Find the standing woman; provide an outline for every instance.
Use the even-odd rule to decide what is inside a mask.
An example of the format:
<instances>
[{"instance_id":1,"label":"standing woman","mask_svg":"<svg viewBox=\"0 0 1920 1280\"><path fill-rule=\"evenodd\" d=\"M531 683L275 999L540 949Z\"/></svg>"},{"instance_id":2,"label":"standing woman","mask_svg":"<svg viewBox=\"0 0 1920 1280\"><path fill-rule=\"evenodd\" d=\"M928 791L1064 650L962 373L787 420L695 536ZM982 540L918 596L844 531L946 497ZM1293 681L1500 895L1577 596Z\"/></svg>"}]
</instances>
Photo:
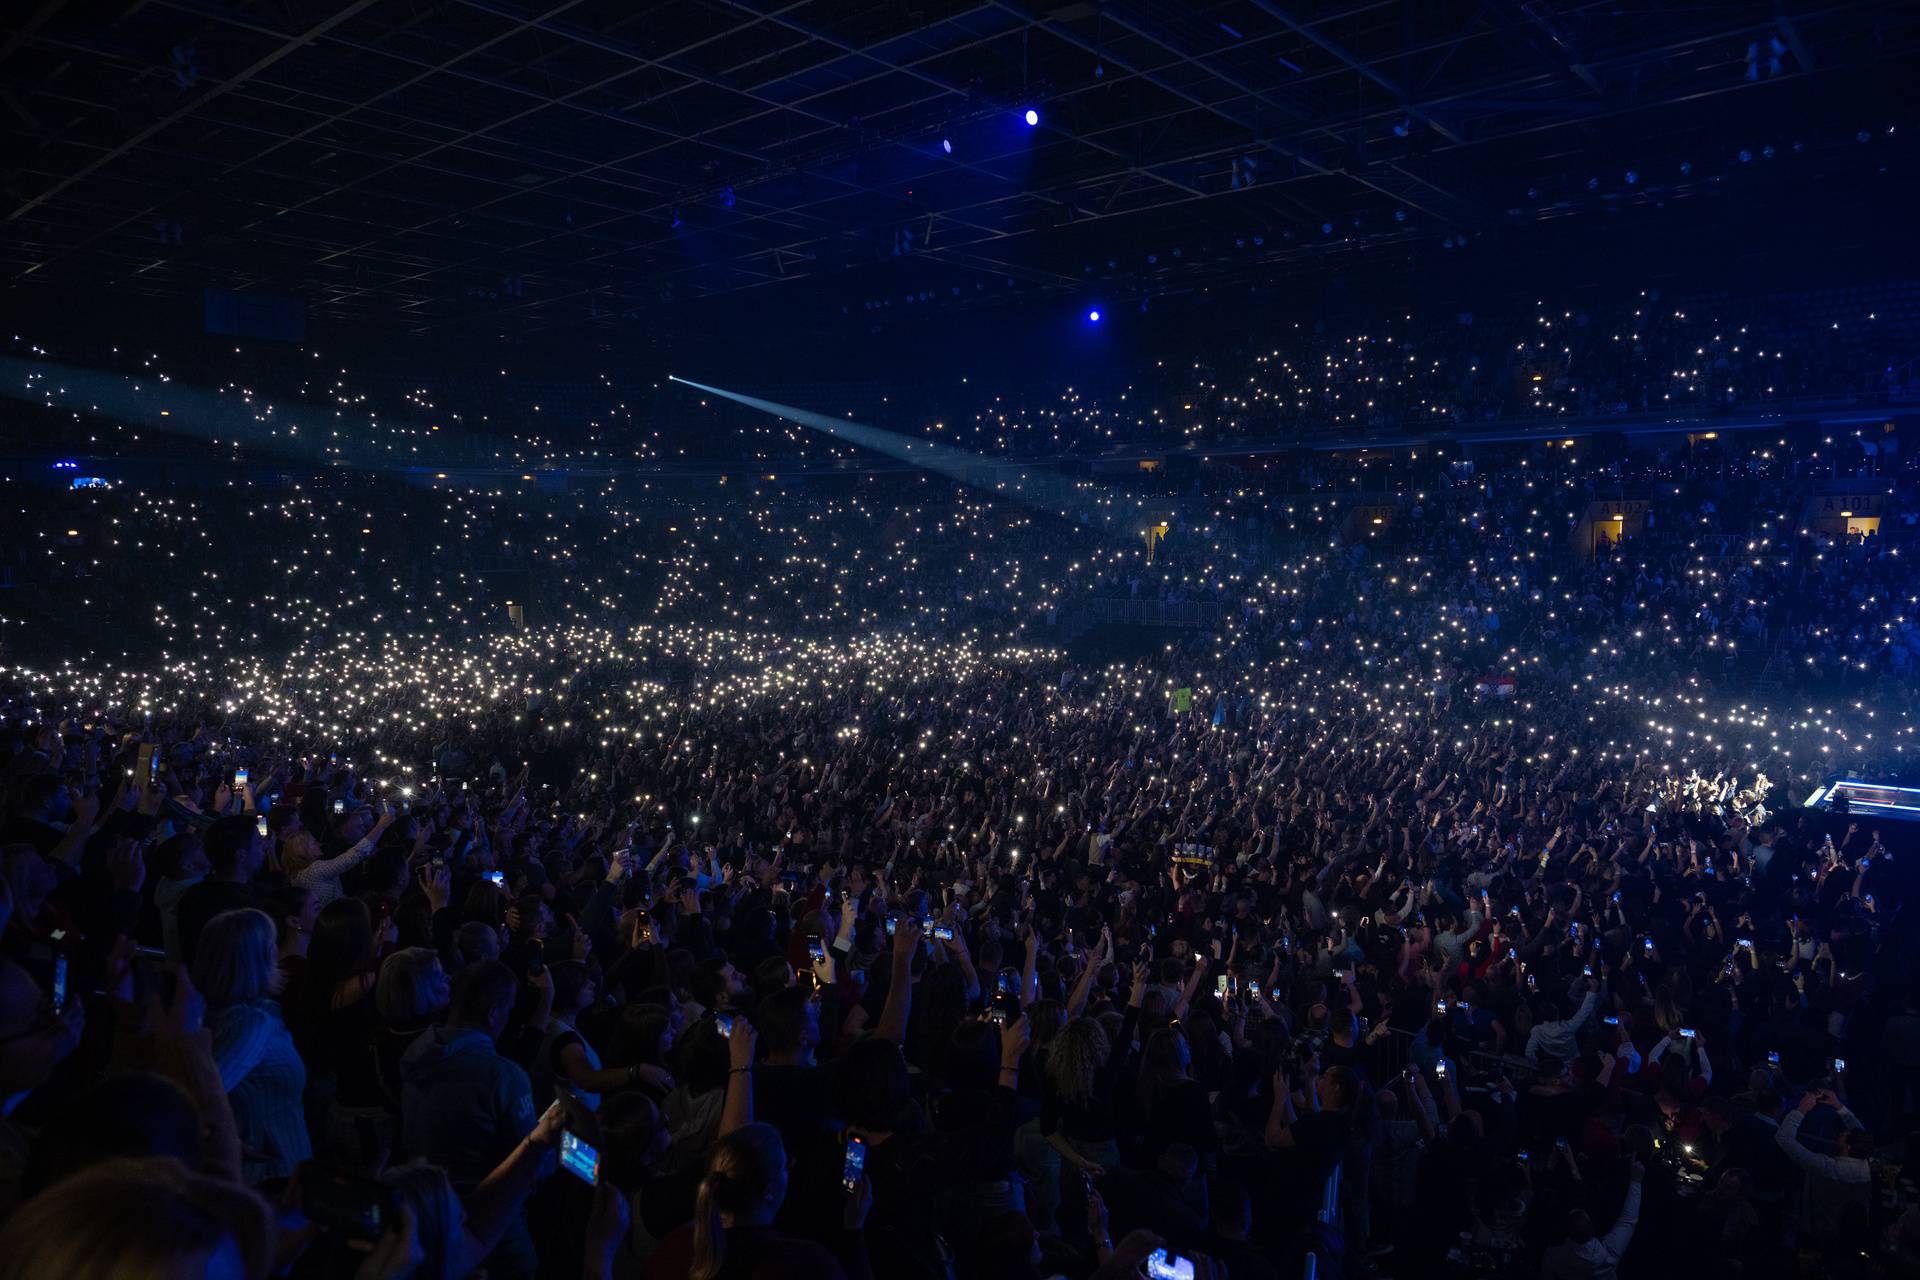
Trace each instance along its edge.
<instances>
[{"instance_id":1,"label":"standing woman","mask_svg":"<svg viewBox=\"0 0 1920 1280\"><path fill-rule=\"evenodd\" d=\"M553 1005L532 1075L536 1108L547 1106L557 1086L568 1086L589 1110L598 1108L601 1093L633 1083L640 1073L638 1067L607 1067L578 1027L578 1019L597 999L597 983L585 963L569 960L551 966Z\"/></svg>"},{"instance_id":2,"label":"standing woman","mask_svg":"<svg viewBox=\"0 0 1920 1280\"><path fill-rule=\"evenodd\" d=\"M437 952L427 947L408 947L392 953L381 966L375 988L375 1006L380 1026L373 1036L374 1073L382 1106L394 1119L398 1119L402 1089L400 1063L407 1048L445 1013L450 1000L450 983Z\"/></svg>"},{"instance_id":3,"label":"standing woman","mask_svg":"<svg viewBox=\"0 0 1920 1280\"><path fill-rule=\"evenodd\" d=\"M340 898L322 908L315 920L299 1002L287 1006L291 1029L309 1072L307 1107L312 1131L323 1136L329 1157L343 1159L369 1155L384 1135L368 1129L387 1113L375 1078L374 1047L379 1023L373 998L378 950L372 915L366 903L356 898Z\"/></svg>"},{"instance_id":4,"label":"standing woman","mask_svg":"<svg viewBox=\"0 0 1920 1280\"><path fill-rule=\"evenodd\" d=\"M1190 1143L1200 1155L1203 1167L1210 1167L1218 1146L1218 1136L1213 1124L1207 1092L1202 1084L1193 1078L1190 1047L1182 1030L1167 1026L1149 1036L1142 1056L1136 1092L1138 1132L1143 1144L1142 1154L1148 1162L1154 1162L1171 1142Z\"/></svg>"},{"instance_id":5,"label":"standing woman","mask_svg":"<svg viewBox=\"0 0 1920 1280\"><path fill-rule=\"evenodd\" d=\"M787 1195L787 1155L778 1131L768 1124L750 1124L735 1130L715 1143L697 1194L694 1220L670 1233L650 1257L642 1274L645 1280L868 1280L871 1276L862 1232L872 1196L863 1175L846 1202L839 1249L832 1253L818 1244L772 1230L772 1223Z\"/></svg>"},{"instance_id":6,"label":"standing woman","mask_svg":"<svg viewBox=\"0 0 1920 1280\"><path fill-rule=\"evenodd\" d=\"M249 1185L286 1177L313 1155L303 1107L306 1068L284 1024L274 996L280 976L273 920L262 911L249 908L217 914L205 927L196 950L191 978L206 1000L215 1061L231 1103L244 1153L242 1175Z\"/></svg>"}]
</instances>

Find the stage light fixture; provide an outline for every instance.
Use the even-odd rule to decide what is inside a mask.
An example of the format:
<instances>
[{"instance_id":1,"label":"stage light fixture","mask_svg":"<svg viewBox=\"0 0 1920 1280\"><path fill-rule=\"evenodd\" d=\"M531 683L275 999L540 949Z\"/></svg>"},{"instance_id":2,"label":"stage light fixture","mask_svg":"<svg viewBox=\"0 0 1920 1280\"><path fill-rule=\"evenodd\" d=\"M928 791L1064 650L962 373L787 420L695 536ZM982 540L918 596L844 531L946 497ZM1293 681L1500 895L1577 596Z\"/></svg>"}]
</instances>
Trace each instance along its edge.
<instances>
[{"instance_id":1,"label":"stage light fixture","mask_svg":"<svg viewBox=\"0 0 1920 1280\"><path fill-rule=\"evenodd\" d=\"M1024 113L1024 119L1026 124L1030 127L1035 127L1039 124L1040 118L1038 111L1033 108L1028 108Z\"/></svg>"}]
</instances>

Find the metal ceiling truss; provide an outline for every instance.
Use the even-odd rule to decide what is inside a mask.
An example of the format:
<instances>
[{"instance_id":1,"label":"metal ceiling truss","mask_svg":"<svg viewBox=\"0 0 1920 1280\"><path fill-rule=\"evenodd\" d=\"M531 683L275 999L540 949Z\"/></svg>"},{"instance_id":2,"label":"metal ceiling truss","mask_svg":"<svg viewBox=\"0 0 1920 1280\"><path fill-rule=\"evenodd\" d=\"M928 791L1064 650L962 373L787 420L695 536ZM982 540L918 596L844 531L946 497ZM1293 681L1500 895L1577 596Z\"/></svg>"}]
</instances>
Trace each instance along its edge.
<instances>
[{"instance_id":1,"label":"metal ceiling truss","mask_svg":"<svg viewBox=\"0 0 1920 1280\"><path fill-rule=\"evenodd\" d=\"M900 258L948 286L1079 287L1087 258L1172 237L1264 233L1289 257L1336 226L1386 240L1484 225L1511 203L1505 184L1603 125L1624 141L1659 132L1671 111L1818 75L1871 81L1920 49L1920 6L1844 1L1800 8L1769 0L1704 8L1553 0L1357 0L1316 7L1284 0L1084 0L1045 7L1021 0L717 0L144 0L102 22L98 8L48 1L0 17L0 110L11 171L0 188L0 279L16 290L44 284L187 296L210 284L301 294L320 315L428 327L481 320L546 326L653 314L661 305L851 272L849 294ZM1776 37L1788 50L1781 73L1746 68L1747 47ZM1031 102L1043 115L1030 131L1013 114Z\"/></svg>"}]
</instances>

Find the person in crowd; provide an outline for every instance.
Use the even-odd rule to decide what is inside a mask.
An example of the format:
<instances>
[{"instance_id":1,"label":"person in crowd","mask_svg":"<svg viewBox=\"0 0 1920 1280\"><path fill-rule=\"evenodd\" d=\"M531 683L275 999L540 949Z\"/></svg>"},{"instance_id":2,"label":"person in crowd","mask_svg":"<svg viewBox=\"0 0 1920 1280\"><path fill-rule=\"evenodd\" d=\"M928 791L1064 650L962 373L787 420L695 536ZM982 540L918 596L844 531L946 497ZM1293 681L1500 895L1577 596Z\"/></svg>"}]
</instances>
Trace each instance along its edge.
<instances>
[{"instance_id":1,"label":"person in crowd","mask_svg":"<svg viewBox=\"0 0 1920 1280\"><path fill-rule=\"evenodd\" d=\"M837 1250L770 1230L788 1192L787 1153L774 1127L749 1123L714 1143L699 1188L693 1219L663 1240L643 1270L646 1280L864 1280L871 1277L862 1232L873 1197L864 1176L854 1181L837 1227Z\"/></svg>"},{"instance_id":2,"label":"person in crowd","mask_svg":"<svg viewBox=\"0 0 1920 1280\"><path fill-rule=\"evenodd\" d=\"M173 507L132 485L87 496L136 574L123 594L25 581L32 644L133 634L128 600L207 651L161 664L17 663L0 680L0 1255L6 1274L334 1274L616 1277L1140 1276L1162 1248L1205 1278L1316 1274L1651 1274L1662 1268L1910 1267L1920 1230L1888 1163L1913 1137L1916 943L1905 823L1829 810L1835 769L1873 786L1917 781L1920 562L1898 537L1840 533L1820 505L1860 467L1887 511L1920 509L1920 464L1787 426L1679 448L1640 441L1615 457L1521 442L1466 459L1393 450L1135 478L1169 515L1156 543L894 476L849 503L761 484L749 519L699 493L485 495L340 475L322 487ZM1639 303L1640 355L1570 325L1552 336L1613 377L1612 403L1647 398L1622 371L1712 342L1695 324ZM1412 407L1478 334L1445 333L1402 375L1334 360L1333 387ZM299 571L232 587L164 563L185 528ZM1093 616L1182 622L1141 653L1092 659L1071 638ZM294 1208L322 1185L354 1185L386 1224L358 1238ZM1463 383L1479 413L1548 349L1531 333ZM53 1237L106 1202L164 1205L179 1227L113 1220L68 1254ZM528 580L530 627L509 635L482 586L507 564ZM1742 386L1761 349L1799 351L1758 331L1724 343L1727 379ZM1218 368L1158 375L1217 410ZM1645 525L1595 531L1595 511L1637 493ZM21 517L69 519L51 492L21 494ZM1260 413L1292 375L1255 361ZM1350 523L1353 493L1379 496L1380 525ZM253 1230L263 1195L289 1225Z\"/></svg>"},{"instance_id":3,"label":"person in crowd","mask_svg":"<svg viewBox=\"0 0 1920 1280\"><path fill-rule=\"evenodd\" d=\"M1644 1170L1636 1160L1633 1165L1623 1205L1612 1227L1603 1235L1596 1234L1591 1217L1585 1208L1569 1212L1563 1241L1547 1250L1542 1259L1540 1273L1542 1280L1611 1280L1619 1274L1618 1265L1632 1237L1639 1215Z\"/></svg>"},{"instance_id":4,"label":"person in crowd","mask_svg":"<svg viewBox=\"0 0 1920 1280\"><path fill-rule=\"evenodd\" d=\"M192 1172L177 1159L165 1156L111 1158L60 1181L17 1208L0 1229L0 1278L26 1280L55 1275L83 1280L116 1280L131 1276L204 1276L221 1280L263 1280L274 1271L275 1227L268 1203L241 1186Z\"/></svg>"},{"instance_id":5,"label":"person in crowd","mask_svg":"<svg viewBox=\"0 0 1920 1280\"><path fill-rule=\"evenodd\" d=\"M210 920L219 914L256 906L262 888L254 882L265 861L265 842L250 819L236 815L218 819L207 828L201 840L207 864L206 877L186 890L178 899L179 958L190 965L196 961L199 936Z\"/></svg>"},{"instance_id":6,"label":"person in crowd","mask_svg":"<svg viewBox=\"0 0 1920 1280\"><path fill-rule=\"evenodd\" d=\"M512 1014L519 984L510 970L496 960L463 968L454 985L444 1022L422 1033L400 1059L402 1143L407 1152L430 1160L445 1170L455 1190L467 1196L530 1135L537 1121L527 1071L499 1054L496 1047ZM531 1276L537 1270L537 1256L525 1220L515 1220L506 1231L487 1265L503 1276Z\"/></svg>"},{"instance_id":7,"label":"person in crowd","mask_svg":"<svg viewBox=\"0 0 1920 1280\"><path fill-rule=\"evenodd\" d=\"M304 1104L308 1073L275 999L280 979L275 931L271 918L254 908L243 908L213 916L194 945L193 985L205 999L214 1055L223 1085L229 1096L246 1159L243 1174L249 1184L287 1179L313 1152Z\"/></svg>"},{"instance_id":8,"label":"person in crowd","mask_svg":"<svg viewBox=\"0 0 1920 1280\"><path fill-rule=\"evenodd\" d=\"M1874 1142L1851 1110L1828 1088L1807 1092L1797 1108L1781 1119L1776 1132L1776 1142L1789 1159L1804 1172L1802 1223L1815 1238L1830 1239L1855 1214L1853 1225L1865 1217L1873 1182L1872 1155ZM1832 1109L1841 1126L1834 1146L1835 1154L1827 1155L1810 1149L1801 1135L1804 1121L1818 1106Z\"/></svg>"}]
</instances>

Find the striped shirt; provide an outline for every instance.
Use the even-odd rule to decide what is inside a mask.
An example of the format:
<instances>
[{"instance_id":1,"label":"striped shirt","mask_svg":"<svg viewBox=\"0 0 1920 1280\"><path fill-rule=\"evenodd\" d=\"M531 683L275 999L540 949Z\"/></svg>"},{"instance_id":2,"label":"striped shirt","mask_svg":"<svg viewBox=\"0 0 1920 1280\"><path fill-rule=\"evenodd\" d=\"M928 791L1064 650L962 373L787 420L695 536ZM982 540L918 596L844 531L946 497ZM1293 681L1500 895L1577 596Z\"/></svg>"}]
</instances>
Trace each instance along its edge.
<instances>
[{"instance_id":1,"label":"striped shirt","mask_svg":"<svg viewBox=\"0 0 1920 1280\"><path fill-rule=\"evenodd\" d=\"M282 1021L279 1005L269 998L210 1011L207 1021L212 1033L214 1057L231 1104L243 1151L243 1178L250 1184L290 1176L296 1167L313 1156L303 1104L307 1069Z\"/></svg>"}]
</instances>

